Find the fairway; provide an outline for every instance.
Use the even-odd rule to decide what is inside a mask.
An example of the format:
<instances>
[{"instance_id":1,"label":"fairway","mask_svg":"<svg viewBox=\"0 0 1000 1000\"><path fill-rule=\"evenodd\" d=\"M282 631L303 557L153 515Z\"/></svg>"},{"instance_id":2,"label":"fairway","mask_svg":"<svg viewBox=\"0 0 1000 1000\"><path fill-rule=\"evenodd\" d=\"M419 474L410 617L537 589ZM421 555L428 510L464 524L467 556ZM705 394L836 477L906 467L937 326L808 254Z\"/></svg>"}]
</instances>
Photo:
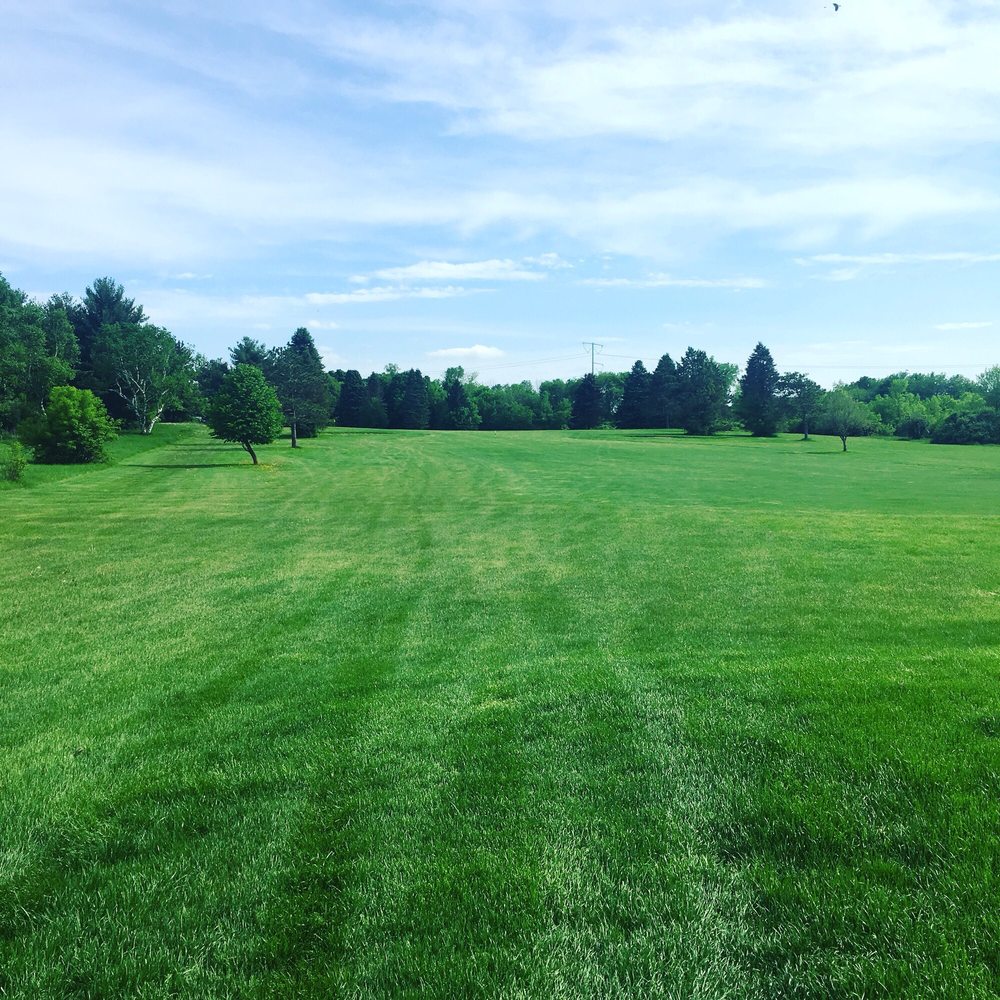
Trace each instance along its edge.
<instances>
[{"instance_id":1,"label":"fairway","mask_svg":"<svg viewBox=\"0 0 1000 1000\"><path fill-rule=\"evenodd\" d=\"M28 486L0 490L0 996L24 998L488 997L555 998L997 997L1000 989L1000 450L859 438L844 455L837 439L688 438L659 431L485 434L330 430L293 453L286 441L260 449L261 467L195 426L157 427L151 441L123 438L117 465L84 471L28 469Z\"/></svg>"}]
</instances>

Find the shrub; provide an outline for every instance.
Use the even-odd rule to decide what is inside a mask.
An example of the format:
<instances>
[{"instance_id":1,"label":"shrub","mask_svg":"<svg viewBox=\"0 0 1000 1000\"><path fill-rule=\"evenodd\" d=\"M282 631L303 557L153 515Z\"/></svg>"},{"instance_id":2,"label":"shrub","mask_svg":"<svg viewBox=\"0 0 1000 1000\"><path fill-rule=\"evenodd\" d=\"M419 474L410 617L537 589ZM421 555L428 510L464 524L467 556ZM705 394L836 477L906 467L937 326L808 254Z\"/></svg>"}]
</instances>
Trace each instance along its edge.
<instances>
[{"instance_id":1,"label":"shrub","mask_svg":"<svg viewBox=\"0 0 1000 1000\"><path fill-rule=\"evenodd\" d=\"M104 445L117 436L116 427L103 404L90 390L82 390L67 386L52 388L44 414L23 423L20 433L23 442L33 448L35 461L46 464L73 464L103 462L110 460Z\"/></svg>"},{"instance_id":2,"label":"shrub","mask_svg":"<svg viewBox=\"0 0 1000 1000\"><path fill-rule=\"evenodd\" d=\"M945 444L1000 444L1000 415L987 411L976 413L951 413L934 431L931 438L932 443Z\"/></svg>"},{"instance_id":3,"label":"shrub","mask_svg":"<svg viewBox=\"0 0 1000 1000\"><path fill-rule=\"evenodd\" d=\"M931 422L925 414L913 414L901 420L896 429L896 436L913 440L930 437L931 432Z\"/></svg>"},{"instance_id":4,"label":"shrub","mask_svg":"<svg viewBox=\"0 0 1000 1000\"><path fill-rule=\"evenodd\" d=\"M0 465L0 473L5 480L12 482L21 482L28 462L28 456L20 442L15 441L10 444L7 454Z\"/></svg>"}]
</instances>

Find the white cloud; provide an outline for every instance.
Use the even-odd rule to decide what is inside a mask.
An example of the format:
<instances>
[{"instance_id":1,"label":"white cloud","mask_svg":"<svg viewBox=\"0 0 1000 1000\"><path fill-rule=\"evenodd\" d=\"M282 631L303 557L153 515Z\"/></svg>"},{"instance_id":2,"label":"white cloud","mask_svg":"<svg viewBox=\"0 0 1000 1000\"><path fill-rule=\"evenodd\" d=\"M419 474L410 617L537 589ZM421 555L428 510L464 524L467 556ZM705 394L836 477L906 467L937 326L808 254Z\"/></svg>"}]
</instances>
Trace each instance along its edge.
<instances>
[{"instance_id":1,"label":"white cloud","mask_svg":"<svg viewBox=\"0 0 1000 1000\"><path fill-rule=\"evenodd\" d=\"M991 321L975 321L971 322L949 322L936 325L935 329L941 331L949 331L972 330L990 328L995 324Z\"/></svg>"},{"instance_id":2,"label":"white cloud","mask_svg":"<svg viewBox=\"0 0 1000 1000\"><path fill-rule=\"evenodd\" d=\"M474 281L536 281L545 280L546 275L542 272L525 269L515 261L508 259L494 259L481 261L460 263L452 263L440 261L425 261L406 266L379 270L374 274L378 278L391 281L430 280Z\"/></svg>"},{"instance_id":3,"label":"white cloud","mask_svg":"<svg viewBox=\"0 0 1000 1000\"><path fill-rule=\"evenodd\" d=\"M311 330L335 330L341 328L339 323L332 321L324 321L316 318L307 320L305 326Z\"/></svg>"},{"instance_id":4,"label":"white cloud","mask_svg":"<svg viewBox=\"0 0 1000 1000\"><path fill-rule=\"evenodd\" d=\"M758 289L768 287L769 283L763 279L743 277L731 278L680 278L665 274L655 274L643 279L615 278L602 278L582 279L579 284L605 288L632 288L643 289L669 287L698 288L718 288L740 290Z\"/></svg>"},{"instance_id":5,"label":"white cloud","mask_svg":"<svg viewBox=\"0 0 1000 1000\"><path fill-rule=\"evenodd\" d=\"M489 290L479 289L469 289L454 286L432 287L383 286L368 288L360 288L350 292L334 293L313 292L305 294L305 301L312 305L321 306L338 304L377 303L410 299L449 299L477 294Z\"/></svg>"},{"instance_id":6,"label":"white cloud","mask_svg":"<svg viewBox=\"0 0 1000 1000\"><path fill-rule=\"evenodd\" d=\"M853 255L835 253L819 254L806 258L799 258L798 262L806 265L815 264L840 264L864 266L894 266L930 263L948 263L975 264L1000 262L1000 253L966 252L938 252L936 253L884 253Z\"/></svg>"},{"instance_id":7,"label":"white cloud","mask_svg":"<svg viewBox=\"0 0 1000 1000\"><path fill-rule=\"evenodd\" d=\"M476 361L497 359L505 356L505 352L498 348L478 344L470 347L445 348L429 352L427 356L435 359Z\"/></svg>"}]
</instances>

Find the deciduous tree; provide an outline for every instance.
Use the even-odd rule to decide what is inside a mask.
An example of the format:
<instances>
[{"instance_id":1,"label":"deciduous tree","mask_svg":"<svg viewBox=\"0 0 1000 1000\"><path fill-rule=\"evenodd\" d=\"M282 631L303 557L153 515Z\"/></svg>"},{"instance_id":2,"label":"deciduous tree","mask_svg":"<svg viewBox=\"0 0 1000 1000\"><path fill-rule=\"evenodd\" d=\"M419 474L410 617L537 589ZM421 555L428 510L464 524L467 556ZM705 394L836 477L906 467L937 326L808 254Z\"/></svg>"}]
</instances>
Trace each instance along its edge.
<instances>
[{"instance_id":1,"label":"deciduous tree","mask_svg":"<svg viewBox=\"0 0 1000 1000\"><path fill-rule=\"evenodd\" d=\"M238 364L223 378L220 388L208 407L207 422L214 437L239 444L249 453L254 465L259 464L253 445L265 445L274 441L282 430L282 409L275 390L269 385L260 369L254 365Z\"/></svg>"}]
</instances>

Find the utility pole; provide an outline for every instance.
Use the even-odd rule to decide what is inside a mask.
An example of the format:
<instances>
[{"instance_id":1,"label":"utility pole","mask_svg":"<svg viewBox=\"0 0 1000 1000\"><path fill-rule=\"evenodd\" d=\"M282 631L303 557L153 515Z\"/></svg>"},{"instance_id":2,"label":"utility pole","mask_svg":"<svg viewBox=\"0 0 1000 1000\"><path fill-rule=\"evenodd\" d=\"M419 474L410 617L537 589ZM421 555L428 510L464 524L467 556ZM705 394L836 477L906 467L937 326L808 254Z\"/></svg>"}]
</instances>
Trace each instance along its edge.
<instances>
[{"instance_id":1,"label":"utility pole","mask_svg":"<svg viewBox=\"0 0 1000 1000\"><path fill-rule=\"evenodd\" d=\"M600 347L603 351L604 345L602 344L597 344L590 342L584 342L584 346L591 348L592 368L591 374L595 374L595 349Z\"/></svg>"}]
</instances>

